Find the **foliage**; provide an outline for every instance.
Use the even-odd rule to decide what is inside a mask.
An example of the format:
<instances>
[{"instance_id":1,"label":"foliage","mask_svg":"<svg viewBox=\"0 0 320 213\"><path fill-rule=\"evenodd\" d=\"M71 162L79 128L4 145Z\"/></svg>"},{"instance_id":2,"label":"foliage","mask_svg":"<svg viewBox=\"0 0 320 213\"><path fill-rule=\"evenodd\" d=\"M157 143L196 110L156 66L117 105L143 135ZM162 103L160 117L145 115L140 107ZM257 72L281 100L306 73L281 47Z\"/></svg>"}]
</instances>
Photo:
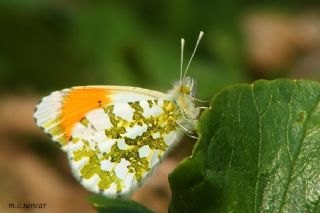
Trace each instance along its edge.
<instances>
[{"instance_id":1,"label":"foliage","mask_svg":"<svg viewBox=\"0 0 320 213\"><path fill-rule=\"evenodd\" d=\"M129 200L112 199L97 195L93 195L88 198L88 199L91 204L96 208L99 213L109 213L113 212L122 213L152 213L152 212L136 202Z\"/></svg>"},{"instance_id":2,"label":"foliage","mask_svg":"<svg viewBox=\"0 0 320 213\"><path fill-rule=\"evenodd\" d=\"M244 84L232 86L217 94L211 105L212 109L205 112L200 118L198 130L200 137L191 157L182 162L169 178L173 196L170 208L170 212L319 212L320 186L320 154L319 132L320 120L320 87L319 83L308 81L276 80L272 81L258 81L251 85Z\"/></svg>"},{"instance_id":3,"label":"foliage","mask_svg":"<svg viewBox=\"0 0 320 213\"><path fill-rule=\"evenodd\" d=\"M172 200L169 211L173 212L319 212L320 186L320 157L319 153L320 147L319 139L320 135L320 84L312 81L301 81L284 80L264 81L260 80L251 85L245 84L230 86L216 95L211 104L211 108L202 114L198 124L198 133L200 137L193 151L193 155L183 161L169 177L170 184L172 191ZM132 201L114 200L111 206L126 203L129 207ZM104 205L109 206L111 202L107 201Z\"/></svg>"},{"instance_id":4,"label":"foliage","mask_svg":"<svg viewBox=\"0 0 320 213\"><path fill-rule=\"evenodd\" d=\"M127 85L143 87L163 91L170 89L171 85L179 77L180 53L180 37L186 37L186 61L190 55L200 29L205 31L205 36L188 74L197 78L199 82L199 98L209 98L211 93L230 83L243 82L248 80L243 57L242 39L238 27L239 7L229 7L229 4L220 4L215 3L203 4L196 2L174 1L166 1L155 3L121 2L106 2L96 1L89 3L79 1L75 4L50 1L6 1L0 2L0 24L2 31L0 35L0 89L6 91L22 90L26 88L42 92L46 92L76 85L104 84L115 85ZM211 91L204 90L210 85ZM158 9L154 11L155 5Z\"/></svg>"}]
</instances>

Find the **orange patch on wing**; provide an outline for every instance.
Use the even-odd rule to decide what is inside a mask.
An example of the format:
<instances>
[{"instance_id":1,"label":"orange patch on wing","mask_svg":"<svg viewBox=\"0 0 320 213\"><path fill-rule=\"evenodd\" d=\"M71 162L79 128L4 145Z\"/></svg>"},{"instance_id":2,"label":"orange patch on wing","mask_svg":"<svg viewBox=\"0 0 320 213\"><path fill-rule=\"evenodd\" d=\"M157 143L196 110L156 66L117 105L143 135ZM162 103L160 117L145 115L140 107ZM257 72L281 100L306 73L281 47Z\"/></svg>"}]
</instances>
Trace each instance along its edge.
<instances>
[{"instance_id":1,"label":"orange patch on wing","mask_svg":"<svg viewBox=\"0 0 320 213\"><path fill-rule=\"evenodd\" d=\"M108 98L111 92L111 91L105 89L97 88L76 88L71 91L64 99L62 110L62 117L61 126L65 131L65 135L69 141L72 129L76 123L80 121L89 111L100 108L102 106L111 102L110 98Z\"/></svg>"}]
</instances>

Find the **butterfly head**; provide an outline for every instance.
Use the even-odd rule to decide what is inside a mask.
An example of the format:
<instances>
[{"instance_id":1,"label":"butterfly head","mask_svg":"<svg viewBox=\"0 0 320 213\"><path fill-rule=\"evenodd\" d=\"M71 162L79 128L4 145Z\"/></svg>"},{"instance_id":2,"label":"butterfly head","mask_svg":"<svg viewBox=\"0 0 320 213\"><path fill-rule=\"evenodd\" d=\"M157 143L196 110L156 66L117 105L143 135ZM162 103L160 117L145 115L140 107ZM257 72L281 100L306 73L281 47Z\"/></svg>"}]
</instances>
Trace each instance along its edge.
<instances>
[{"instance_id":1,"label":"butterfly head","mask_svg":"<svg viewBox=\"0 0 320 213\"><path fill-rule=\"evenodd\" d=\"M187 77L182 80L178 81L174 86L172 90L169 91L170 96L171 94L171 99L176 103L184 119L184 120L188 123L184 125L188 127L191 129L194 127L193 120L197 120L197 119L199 115L199 108L195 106L194 102L196 93L196 80L190 77ZM190 123L191 125L187 124Z\"/></svg>"},{"instance_id":2,"label":"butterfly head","mask_svg":"<svg viewBox=\"0 0 320 213\"><path fill-rule=\"evenodd\" d=\"M187 95L193 97L195 96L196 90L196 83L195 79L194 79L190 77L186 77L186 78L180 81L178 87L178 92L182 95Z\"/></svg>"}]
</instances>

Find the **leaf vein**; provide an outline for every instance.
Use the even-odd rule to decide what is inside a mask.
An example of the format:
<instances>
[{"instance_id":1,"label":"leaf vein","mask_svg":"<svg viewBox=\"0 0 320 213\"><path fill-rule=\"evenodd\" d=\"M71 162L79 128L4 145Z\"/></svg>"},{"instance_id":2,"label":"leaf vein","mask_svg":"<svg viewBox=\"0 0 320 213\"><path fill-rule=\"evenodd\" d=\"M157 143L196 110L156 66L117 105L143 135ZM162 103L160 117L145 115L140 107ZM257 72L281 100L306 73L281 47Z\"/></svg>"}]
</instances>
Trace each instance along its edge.
<instances>
[{"instance_id":1,"label":"leaf vein","mask_svg":"<svg viewBox=\"0 0 320 213\"><path fill-rule=\"evenodd\" d=\"M285 191L282 197L282 201L279 210L279 212L282 212L283 209L285 204L285 200L287 199L289 186L291 182L292 181L291 176L292 175L297 161L299 156L299 154L305 140L307 131L307 124L311 116L315 111L317 107L320 100L320 96L318 96L316 101L314 105L310 110L310 113L308 113L305 120L305 124L303 130L301 140L299 143L299 145L296 156L293 158L291 166L289 171L287 183L285 187ZM297 83L295 80L295 87L297 87Z\"/></svg>"}]
</instances>

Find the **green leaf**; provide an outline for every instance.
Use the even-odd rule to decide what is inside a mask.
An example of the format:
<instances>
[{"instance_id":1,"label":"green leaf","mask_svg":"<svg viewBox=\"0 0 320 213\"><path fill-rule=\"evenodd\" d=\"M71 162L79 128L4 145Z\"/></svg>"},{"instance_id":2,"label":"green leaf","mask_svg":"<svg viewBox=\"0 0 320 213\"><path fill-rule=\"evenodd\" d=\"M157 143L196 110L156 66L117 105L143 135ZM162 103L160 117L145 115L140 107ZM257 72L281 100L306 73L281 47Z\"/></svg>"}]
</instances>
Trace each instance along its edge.
<instances>
[{"instance_id":1,"label":"green leaf","mask_svg":"<svg viewBox=\"0 0 320 213\"><path fill-rule=\"evenodd\" d=\"M312 81L274 80L276 81L258 81L251 85L247 84L232 86L222 91L216 95L211 104L212 109L203 113L198 124L198 131L200 138L193 151L192 157L183 161L169 177L173 197L170 206L170 212L320 212L320 206L320 106L320 84Z\"/></svg>"},{"instance_id":2,"label":"green leaf","mask_svg":"<svg viewBox=\"0 0 320 213\"><path fill-rule=\"evenodd\" d=\"M152 211L143 206L136 202L131 200L117 199L106 198L106 197L99 195L93 195L88 197L89 202L96 208L99 213L152 213Z\"/></svg>"}]
</instances>

